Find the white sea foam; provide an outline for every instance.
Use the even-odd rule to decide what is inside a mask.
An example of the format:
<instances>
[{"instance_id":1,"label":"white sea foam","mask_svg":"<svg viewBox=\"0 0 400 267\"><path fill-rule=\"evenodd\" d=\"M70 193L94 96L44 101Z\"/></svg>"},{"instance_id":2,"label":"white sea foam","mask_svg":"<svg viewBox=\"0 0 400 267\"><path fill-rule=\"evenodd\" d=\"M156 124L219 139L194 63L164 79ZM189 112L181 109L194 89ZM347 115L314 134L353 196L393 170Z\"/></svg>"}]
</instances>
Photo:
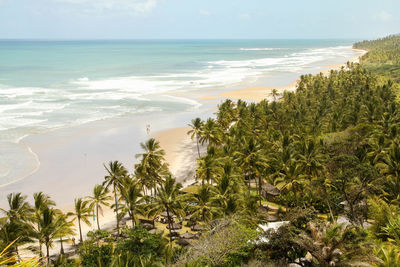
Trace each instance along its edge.
<instances>
[{"instance_id":1,"label":"white sea foam","mask_svg":"<svg viewBox=\"0 0 400 267\"><path fill-rule=\"evenodd\" d=\"M349 45L323 48L307 49L294 53L284 53L279 57L271 57L243 60L221 60L198 63L205 66L196 70L180 73L172 73L149 76L138 76L116 77L94 80L87 77L82 77L71 82L70 87L66 86L58 88L24 87L10 87L0 86L0 130L13 128L39 125L48 128L57 127L120 115L129 112L141 112L125 104L131 101L147 101L146 105L142 106L143 110L150 108L160 108L151 106L155 95L163 95L165 101L173 101L186 104L192 107L199 107L199 102L186 98L172 97L168 92L197 90L203 88L212 88L221 86L232 86L251 78L256 78L269 71L300 72L315 63L334 57L352 57L354 53ZM243 51L257 51L282 50L284 48L257 47L253 48L239 48ZM123 101L128 101L122 106Z\"/></svg>"},{"instance_id":2,"label":"white sea foam","mask_svg":"<svg viewBox=\"0 0 400 267\"><path fill-rule=\"evenodd\" d=\"M240 48L241 51L265 51L280 50L285 49L283 48Z\"/></svg>"},{"instance_id":3,"label":"white sea foam","mask_svg":"<svg viewBox=\"0 0 400 267\"><path fill-rule=\"evenodd\" d=\"M202 104L197 101L196 101L192 99L181 97L174 96L168 95L163 95L164 99L167 100L169 99L173 101L174 102L178 102L188 104L194 107L194 108L198 108L202 106Z\"/></svg>"}]
</instances>

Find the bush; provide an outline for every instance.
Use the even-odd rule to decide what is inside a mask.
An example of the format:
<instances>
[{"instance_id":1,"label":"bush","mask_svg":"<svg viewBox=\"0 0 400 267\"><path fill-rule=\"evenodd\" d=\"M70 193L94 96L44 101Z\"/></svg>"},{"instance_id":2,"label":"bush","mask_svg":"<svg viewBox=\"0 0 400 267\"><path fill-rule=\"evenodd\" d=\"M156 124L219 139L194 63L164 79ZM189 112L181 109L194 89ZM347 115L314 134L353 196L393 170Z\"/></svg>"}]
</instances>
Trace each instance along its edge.
<instances>
[{"instance_id":1,"label":"bush","mask_svg":"<svg viewBox=\"0 0 400 267\"><path fill-rule=\"evenodd\" d=\"M128 237L125 239L118 242L116 249L116 253L123 253L129 251L129 252L139 256L150 256L156 258L161 258L164 254L164 248L166 247L167 241L159 234L151 234L146 230L140 227L134 227L136 228L124 230L124 232Z\"/></svg>"},{"instance_id":2,"label":"bush","mask_svg":"<svg viewBox=\"0 0 400 267\"><path fill-rule=\"evenodd\" d=\"M83 266L95 267L100 266L109 266L111 262L113 253L113 246L112 244L108 244L100 246L99 247L91 242L86 242L82 244L82 245L79 249L79 253L81 257L82 262L81 262Z\"/></svg>"}]
</instances>

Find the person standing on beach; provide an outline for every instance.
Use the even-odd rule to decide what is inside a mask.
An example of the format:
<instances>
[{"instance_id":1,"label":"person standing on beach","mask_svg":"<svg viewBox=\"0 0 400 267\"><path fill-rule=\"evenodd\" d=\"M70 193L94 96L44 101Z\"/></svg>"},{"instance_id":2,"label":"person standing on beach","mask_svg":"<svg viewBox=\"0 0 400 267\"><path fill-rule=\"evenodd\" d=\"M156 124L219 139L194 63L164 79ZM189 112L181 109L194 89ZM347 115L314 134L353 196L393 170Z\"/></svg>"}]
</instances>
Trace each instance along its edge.
<instances>
[{"instance_id":1,"label":"person standing on beach","mask_svg":"<svg viewBox=\"0 0 400 267\"><path fill-rule=\"evenodd\" d=\"M150 124L147 124L146 127L146 131L149 136L150 133Z\"/></svg>"}]
</instances>

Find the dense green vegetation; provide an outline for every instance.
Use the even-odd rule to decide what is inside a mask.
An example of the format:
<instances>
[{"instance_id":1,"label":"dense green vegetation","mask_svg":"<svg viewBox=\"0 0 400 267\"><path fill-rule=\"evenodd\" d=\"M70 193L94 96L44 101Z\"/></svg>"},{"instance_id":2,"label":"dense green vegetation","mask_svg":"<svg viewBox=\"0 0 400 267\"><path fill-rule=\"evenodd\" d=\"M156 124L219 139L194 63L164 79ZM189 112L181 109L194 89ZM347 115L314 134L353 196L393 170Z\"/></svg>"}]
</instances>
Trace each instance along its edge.
<instances>
[{"instance_id":1,"label":"dense green vegetation","mask_svg":"<svg viewBox=\"0 0 400 267\"><path fill-rule=\"evenodd\" d=\"M381 39L370 41L365 41L354 44L354 48L368 50L368 53L361 58L361 64L366 68L374 73L391 79L397 82L400 82L400 35L393 35Z\"/></svg>"},{"instance_id":2,"label":"dense green vegetation","mask_svg":"<svg viewBox=\"0 0 400 267\"><path fill-rule=\"evenodd\" d=\"M0 246L4 247L16 239L10 248L12 254L18 255L20 246L29 242L38 242L37 254L42 256L42 246L48 250L56 240L60 242L73 235L72 219L77 220L79 233L83 223L90 224L89 218L113 202L117 227L113 233L99 229L81 238L77 251L78 259L61 256L53 261L54 266L281 266L296 262L302 266L400 266L400 140L397 135L400 125L400 105L397 101L393 81L380 79L377 75L357 64L348 64L346 68L323 75L305 75L300 78L296 92L284 92L279 101L252 103L227 100L220 104L214 118L193 120L188 134L200 145L207 146L207 152L202 154L199 149L194 152L198 160L196 172L197 183L186 190L172 177L164 160L164 152L157 141L152 139L142 144L144 153L137 155L139 161L131 174L119 161L111 162L105 166L107 173L103 185L97 185L90 197L75 200L75 213L65 214L54 208L55 203L44 193L35 194L35 203L32 207L20 193L8 195L9 208L3 211L5 216L0 222ZM172 230L179 221L184 226L197 224L202 233L199 239L182 242ZM391 55L391 41L395 36L375 42L356 44L358 48L375 47L364 57L373 59L375 53ZM167 217L166 228L159 222L155 223L157 230L148 231L140 219L152 220L165 212ZM275 230L262 231L258 226L274 219L286 222ZM267 183L279 189L280 194L266 200L264 187ZM397 60L393 53L391 64ZM122 223L124 218L128 220L127 226Z\"/></svg>"}]
</instances>

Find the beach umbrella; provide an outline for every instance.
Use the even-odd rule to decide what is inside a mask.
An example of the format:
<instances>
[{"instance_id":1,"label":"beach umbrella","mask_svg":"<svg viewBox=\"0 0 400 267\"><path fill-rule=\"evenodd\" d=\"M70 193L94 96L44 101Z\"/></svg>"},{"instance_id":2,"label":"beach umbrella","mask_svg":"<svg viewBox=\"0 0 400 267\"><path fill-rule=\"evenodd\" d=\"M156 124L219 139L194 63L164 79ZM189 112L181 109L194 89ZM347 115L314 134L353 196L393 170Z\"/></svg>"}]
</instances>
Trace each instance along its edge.
<instances>
[{"instance_id":1,"label":"beach umbrella","mask_svg":"<svg viewBox=\"0 0 400 267\"><path fill-rule=\"evenodd\" d=\"M188 240L183 238L179 238L177 242L177 244L183 246L187 246L191 245L189 241Z\"/></svg>"},{"instance_id":2,"label":"beach umbrella","mask_svg":"<svg viewBox=\"0 0 400 267\"><path fill-rule=\"evenodd\" d=\"M204 229L203 226L199 225L201 224L197 224L193 226L192 226L191 230L194 231L202 231Z\"/></svg>"},{"instance_id":3,"label":"beach umbrella","mask_svg":"<svg viewBox=\"0 0 400 267\"><path fill-rule=\"evenodd\" d=\"M181 238L186 239L193 239L197 237L198 236L194 234L189 232L187 232L183 234L182 233Z\"/></svg>"},{"instance_id":4,"label":"beach umbrella","mask_svg":"<svg viewBox=\"0 0 400 267\"><path fill-rule=\"evenodd\" d=\"M174 230L178 229L182 229L182 225L177 223L172 223L171 225L171 229ZM166 228L169 229L170 225L167 225Z\"/></svg>"}]
</instances>

